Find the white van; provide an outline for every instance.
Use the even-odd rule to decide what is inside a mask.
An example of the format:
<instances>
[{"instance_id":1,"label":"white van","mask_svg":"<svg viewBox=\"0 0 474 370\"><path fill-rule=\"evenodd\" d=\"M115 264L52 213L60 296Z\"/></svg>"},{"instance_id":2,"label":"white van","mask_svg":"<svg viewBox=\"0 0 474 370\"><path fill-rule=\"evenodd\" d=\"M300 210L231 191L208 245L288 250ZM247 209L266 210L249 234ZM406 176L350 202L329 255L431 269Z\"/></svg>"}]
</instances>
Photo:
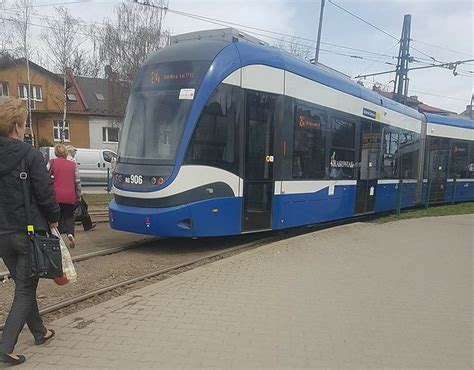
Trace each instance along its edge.
<instances>
[{"instance_id":1,"label":"white van","mask_svg":"<svg viewBox=\"0 0 474 370\"><path fill-rule=\"evenodd\" d=\"M79 168L79 173L82 185L107 185L107 170L109 170L109 176L112 177L112 165L116 160L117 154L111 150L105 149L90 149L76 148L77 151L75 156L76 162ZM41 147L39 149L47 162L52 159L56 158L53 147Z\"/></svg>"}]
</instances>

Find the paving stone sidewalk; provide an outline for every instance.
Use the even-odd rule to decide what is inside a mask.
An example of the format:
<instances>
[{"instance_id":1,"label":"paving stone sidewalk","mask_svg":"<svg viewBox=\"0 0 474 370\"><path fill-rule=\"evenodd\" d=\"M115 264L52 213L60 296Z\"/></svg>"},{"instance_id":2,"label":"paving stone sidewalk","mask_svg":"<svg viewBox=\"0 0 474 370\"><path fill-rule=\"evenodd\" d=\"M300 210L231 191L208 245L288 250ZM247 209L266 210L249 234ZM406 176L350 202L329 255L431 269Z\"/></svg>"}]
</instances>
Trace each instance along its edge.
<instances>
[{"instance_id":1,"label":"paving stone sidewalk","mask_svg":"<svg viewBox=\"0 0 474 370\"><path fill-rule=\"evenodd\" d=\"M473 366L472 320L474 215L409 220L380 225L358 223L320 231L279 242L192 270L51 323L51 327L57 330L57 338L43 347L33 346L29 333L23 332L18 351L27 355L27 363L20 368L98 368L130 369L215 367L220 368L314 368L318 367L357 368L374 367L467 369Z\"/></svg>"}]
</instances>

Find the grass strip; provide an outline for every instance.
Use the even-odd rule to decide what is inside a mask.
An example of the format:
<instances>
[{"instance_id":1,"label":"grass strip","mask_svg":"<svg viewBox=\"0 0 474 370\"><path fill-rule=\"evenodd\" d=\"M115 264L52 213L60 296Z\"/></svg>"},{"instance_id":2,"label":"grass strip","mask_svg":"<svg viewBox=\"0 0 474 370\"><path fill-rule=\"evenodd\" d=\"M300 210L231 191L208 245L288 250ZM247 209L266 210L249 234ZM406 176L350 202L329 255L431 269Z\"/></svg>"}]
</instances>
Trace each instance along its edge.
<instances>
[{"instance_id":1,"label":"grass strip","mask_svg":"<svg viewBox=\"0 0 474 370\"><path fill-rule=\"evenodd\" d=\"M417 209L404 211L398 216L395 214L391 214L374 219L372 222L379 224L401 220L425 217L447 216L451 215L470 214L474 214L474 202L468 202L466 203L461 203L453 205L449 205L431 206L427 209Z\"/></svg>"},{"instance_id":2,"label":"grass strip","mask_svg":"<svg viewBox=\"0 0 474 370\"><path fill-rule=\"evenodd\" d=\"M97 206L107 206L113 198L113 194L111 193L106 193L102 194L84 194L83 196L85 199L88 205Z\"/></svg>"}]
</instances>

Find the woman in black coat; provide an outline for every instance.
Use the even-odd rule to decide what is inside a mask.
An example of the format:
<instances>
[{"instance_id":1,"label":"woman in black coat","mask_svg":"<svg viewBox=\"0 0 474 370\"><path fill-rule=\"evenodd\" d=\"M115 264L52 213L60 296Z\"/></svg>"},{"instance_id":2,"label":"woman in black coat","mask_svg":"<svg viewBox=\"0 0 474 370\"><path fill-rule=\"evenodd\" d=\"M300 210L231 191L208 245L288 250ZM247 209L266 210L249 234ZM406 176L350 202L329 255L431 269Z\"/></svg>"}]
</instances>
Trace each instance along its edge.
<instances>
[{"instance_id":1,"label":"woman in black coat","mask_svg":"<svg viewBox=\"0 0 474 370\"><path fill-rule=\"evenodd\" d=\"M54 336L54 331L45 327L39 313L36 296L38 279L30 278L29 273L31 265L30 252L30 240L26 230L27 223L23 190L20 175L23 159L25 159L29 190L31 197L31 218L35 229L47 231L51 227L56 227L59 219L59 207L55 199L53 188L43 157L40 152L23 142L26 129L26 122L27 112L24 106L24 102L16 98L0 98L0 254L12 277L15 282L15 293L13 302L4 327L0 349L0 362L12 364L19 364L25 361L25 357L14 352L14 347L25 323L27 324L35 340L35 344L42 344Z\"/></svg>"}]
</instances>

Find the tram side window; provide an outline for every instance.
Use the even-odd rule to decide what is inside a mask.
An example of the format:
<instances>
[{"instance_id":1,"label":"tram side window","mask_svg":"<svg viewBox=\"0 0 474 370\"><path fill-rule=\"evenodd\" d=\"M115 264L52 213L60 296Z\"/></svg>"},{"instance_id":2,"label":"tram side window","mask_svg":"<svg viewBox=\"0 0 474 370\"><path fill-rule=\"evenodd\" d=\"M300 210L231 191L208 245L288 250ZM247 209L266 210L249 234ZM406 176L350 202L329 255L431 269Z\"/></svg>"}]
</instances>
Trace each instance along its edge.
<instances>
[{"instance_id":1,"label":"tram side window","mask_svg":"<svg viewBox=\"0 0 474 370\"><path fill-rule=\"evenodd\" d=\"M469 143L465 141L451 141L451 160L449 178L468 178L469 174L469 165L468 161L469 157Z\"/></svg>"},{"instance_id":2,"label":"tram side window","mask_svg":"<svg viewBox=\"0 0 474 370\"><path fill-rule=\"evenodd\" d=\"M330 170L330 178L335 179L350 179L354 178L355 158L355 124L356 123L339 118L334 118L332 122L331 129Z\"/></svg>"},{"instance_id":3,"label":"tram side window","mask_svg":"<svg viewBox=\"0 0 474 370\"><path fill-rule=\"evenodd\" d=\"M401 156L400 170L400 178L407 179L413 179L417 178L420 144L420 134L406 130L401 130L399 137L399 152Z\"/></svg>"},{"instance_id":4,"label":"tram side window","mask_svg":"<svg viewBox=\"0 0 474 370\"><path fill-rule=\"evenodd\" d=\"M302 105L295 105L293 153L293 178L298 179L320 179L325 177L325 147L326 137L324 129L325 122L321 119L321 114L312 108Z\"/></svg>"},{"instance_id":5,"label":"tram side window","mask_svg":"<svg viewBox=\"0 0 474 370\"><path fill-rule=\"evenodd\" d=\"M220 84L208 101L202 112L187 151L184 164L197 164L211 166L221 168L234 173L238 173L238 159L239 147L238 140L239 136L238 127L241 103L240 98L239 89L230 85Z\"/></svg>"},{"instance_id":6,"label":"tram side window","mask_svg":"<svg viewBox=\"0 0 474 370\"><path fill-rule=\"evenodd\" d=\"M381 178L392 179L399 178L399 130L396 128L386 126L383 130L383 156L381 164Z\"/></svg>"}]
</instances>

